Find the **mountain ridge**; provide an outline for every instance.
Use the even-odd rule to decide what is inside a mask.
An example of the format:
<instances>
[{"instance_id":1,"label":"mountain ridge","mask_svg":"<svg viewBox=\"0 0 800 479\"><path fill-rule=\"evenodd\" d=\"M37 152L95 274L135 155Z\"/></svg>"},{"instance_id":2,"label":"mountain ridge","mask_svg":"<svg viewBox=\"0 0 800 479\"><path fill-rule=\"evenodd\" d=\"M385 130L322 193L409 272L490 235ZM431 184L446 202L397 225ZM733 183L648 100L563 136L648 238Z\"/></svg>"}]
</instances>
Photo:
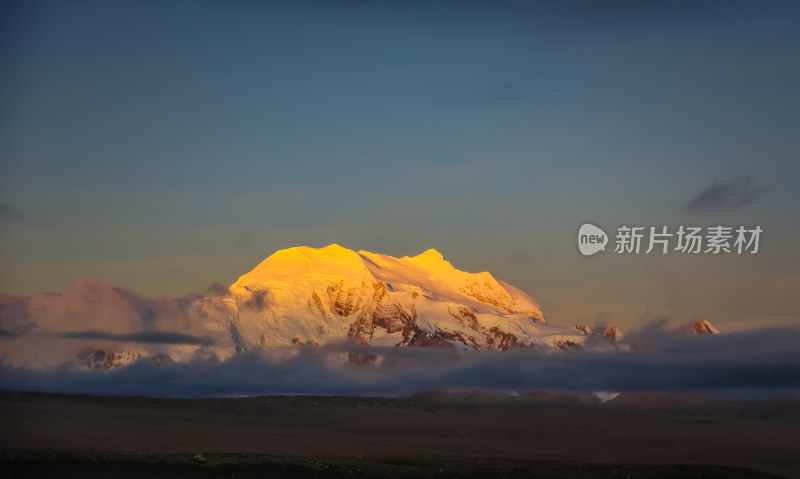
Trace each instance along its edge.
<instances>
[{"instance_id":1,"label":"mountain ridge","mask_svg":"<svg viewBox=\"0 0 800 479\"><path fill-rule=\"evenodd\" d=\"M651 348L649 338L634 334L628 339L614 326L559 326L548 323L538 303L524 292L486 272L470 273L457 269L433 248L414 256L395 257L332 245L322 248L303 246L280 250L266 258L227 288L215 288L215 294L149 299L99 280L80 279L62 293L38 293L27 298L0 294L0 332L7 340L0 342L0 360L3 364L53 367L67 363L108 369L126 365L140 357L179 362L213 359L225 360L243 351L341 342L383 347L428 346L453 348L462 352L499 351L522 347L534 347L545 353L565 349L583 349L593 352ZM709 321L699 321L684 329L696 333L714 333L720 330Z\"/></svg>"}]
</instances>

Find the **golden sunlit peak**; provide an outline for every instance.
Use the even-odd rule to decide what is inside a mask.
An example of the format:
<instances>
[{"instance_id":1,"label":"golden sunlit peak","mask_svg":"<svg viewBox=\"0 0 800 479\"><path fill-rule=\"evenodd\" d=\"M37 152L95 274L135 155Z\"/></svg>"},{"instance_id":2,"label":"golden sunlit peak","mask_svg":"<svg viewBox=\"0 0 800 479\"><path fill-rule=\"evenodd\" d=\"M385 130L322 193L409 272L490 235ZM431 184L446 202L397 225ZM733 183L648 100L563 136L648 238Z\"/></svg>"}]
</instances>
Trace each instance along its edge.
<instances>
[{"instance_id":1,"label":"golden sunlit peak","mask_svg":"<svg viewBox=\"0 0 800 479\"><path fill-rule=\"evenodd\" d=\"M431 248L420 254L412 258L413 260L418 261L443 261L443 256L440 252L435 249Z\"/></svg>"},{"instance_id":2,"label":"golden sunlit peak","mask_svg":"<svg viewBox=\"0 0 800 479\"><path fill-rule=\"evenodd\" d=\"M322 248L316 248L309 246L298 246L289 248L276 252L275 255L286 256L307 255L317 253L324 253L329 255L334 254L340 254L346 252L352 252L352 251L337 244L332 244Z\"/></svg>"},{"instance_id":3,"label":"golden sunlit peak","mask_svg":"<svg viewBox=\"0 0 800 479\"><path fill-rule=\"evenodd\" d=\"M440 269L443 265L451 266L449 262L445 261L442 254L438 251L434 249L429 249L424 252L409 259L420 267Z\"/></svg>"},{"instance_id":4,"label":"golden sunlit peak","mask_svg":"<svg viewBox=\"0 0 800 479\"><path fill-rule=\"evenodd\" d=\"M322 248L317 248L306 246L300 246L286 249L278 252L269 258L278 258L286 260L301 259L306 262L314 259L319 260L324 259L328 261L341 262L351 262L358 258L358 254L353 251L337 244L332 244Z\"/></svg>"}]
</instances>

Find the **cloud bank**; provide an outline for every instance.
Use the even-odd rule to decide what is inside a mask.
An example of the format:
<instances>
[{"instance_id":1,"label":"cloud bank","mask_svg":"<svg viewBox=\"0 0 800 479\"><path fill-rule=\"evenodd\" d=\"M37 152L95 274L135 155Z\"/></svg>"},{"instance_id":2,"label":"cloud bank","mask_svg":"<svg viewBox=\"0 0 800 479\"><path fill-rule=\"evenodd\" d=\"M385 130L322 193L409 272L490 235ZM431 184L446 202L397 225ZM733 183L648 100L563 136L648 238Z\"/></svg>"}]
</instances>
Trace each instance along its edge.
<instances>
[{"instance_id":1,"label":"cloud bank","mask_svg":"<svg viewBox=\"0 0 800 479\"><path fill-rule=\"evenodd\" d=\"M557 350L532 347L505 351L469 352L433 347L379 347L345 343L305 344L269 349L254 346L247 350L235 347L226 295L209 302L199 295L176 298L148 299L96 280L80 280L62 294L42 293L26 298L0 295L0 389L111 395L141 395L159 397L208 397L280 394L361 395L401 395L434 390L481 389L513 391L548 390L586 392L656 391L758 397L800 395L800 328L765 328L715 335L681 334L667 328L666 321L655 321L625 335L621 343L612 344L602 338L588 337L583 346ZM123 352L134 362L109 370L87 369L78 359L99 350L109 353ZM166 355L175 362L148 359Z\"/></svg>"},{"instance_id":2,"label":"cloud bank","mask_svg":"<svg viewBox=\"0 0 800 479\"><path fill-rule=\"evenodd\" d=\"M238 354L225 361L203 359L160 366L148 361L138 361L126 367L105 372L64 367L46 371L11 367L0 367L0 389L111 395L141 395L159 397L216 397L283 394L348 395L399 395L432 390L474 388L498 390L554 390L580 392L595 391L650 391L702 393L741 397L798 396L800 392L800 328L768 328L721 335L683 336L661 332L658 340L643 351L592 353L578 351L544 354L531 348L506 351L465 354L446 349L428 348L393 348L335 344L289 348L279 351L255 350ZM353 365L344 360L349 353L376 356L376 363Z\"/></svg>"}]
</instances>

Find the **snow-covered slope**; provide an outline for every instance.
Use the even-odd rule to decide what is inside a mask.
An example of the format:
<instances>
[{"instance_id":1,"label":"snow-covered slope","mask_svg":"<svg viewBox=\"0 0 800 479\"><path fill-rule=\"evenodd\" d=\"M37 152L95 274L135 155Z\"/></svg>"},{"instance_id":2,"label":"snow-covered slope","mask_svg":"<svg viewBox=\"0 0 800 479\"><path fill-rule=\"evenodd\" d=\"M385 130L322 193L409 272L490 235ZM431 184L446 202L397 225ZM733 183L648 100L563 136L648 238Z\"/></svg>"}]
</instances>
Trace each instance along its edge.
<instances>
[{"instance_id":1,"label":"snow-covered slope","mask_svg":"<svg viewBox=\"0 0 800 479\"><path fill-rule=\"evenodd\" d=\"M582 343L586 336L572 328L561 328L548 325L538 304L525 293L495 278L488 272L473 274L456 269L433 249L416 256L399 258L362 251L356 252L336 245L323 248L297 247L276 252L231 286L229 296L220 300L231 302L235 315L232 326L244 348L254 345L275 346L302 343L319 343L347 339L361 343L386 346L447 345L476 350L503 350L516 346L542 345L549 347L563 347Z\"/></svg>"},{"instance_id":2,"label":"snow-covered slope","mask_svg":"<svg viewBox=\"0 0 800 479\"><path fill-rule=\"evenodd\" d=\"M0 296L0 364L15 366L54 367L67 361L84 368L113 369L141 359L156 358L158 363L202 359L227 359L239 352L253 349L344 341L379 346L444 346L466 351L505 350L516 347L537 347L543 351L583 346L588 349L618 348L619 332L608 330L593 334L571 327L559 327L548 324L538 304L526 294L485 272L473 274L456 269L434 249L412 257L399 258L331 245L324 248L297 247L276 252L239 279L222 295L148 299L97 280L80 279L63 293L41 293L28 297Z\"/></svg>"}]
</instances>

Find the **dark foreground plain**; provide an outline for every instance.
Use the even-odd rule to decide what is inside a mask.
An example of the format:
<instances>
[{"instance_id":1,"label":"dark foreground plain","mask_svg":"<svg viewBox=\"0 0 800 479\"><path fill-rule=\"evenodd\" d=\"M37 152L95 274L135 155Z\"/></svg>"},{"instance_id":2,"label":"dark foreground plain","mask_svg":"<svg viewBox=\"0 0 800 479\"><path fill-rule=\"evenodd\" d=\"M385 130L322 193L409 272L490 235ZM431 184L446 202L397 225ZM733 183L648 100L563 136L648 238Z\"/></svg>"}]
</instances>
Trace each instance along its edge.
<instances>
[{"instance_id":1,"label":"dark foreground plain","mask_svg":"<svg viewBox=\"0 0 800 479\"><path fill-rule=\"evenodd\" d=\"M478 403L404 399L291 396L190 400L0 392L0 474L4 477L203 477L417 477L670 478L674 477L719 478L800 477L800 401L727 402L700 398L671 398L649 395L624 395L604 405L525 400Z\"/></svg>"}]
</instances>

